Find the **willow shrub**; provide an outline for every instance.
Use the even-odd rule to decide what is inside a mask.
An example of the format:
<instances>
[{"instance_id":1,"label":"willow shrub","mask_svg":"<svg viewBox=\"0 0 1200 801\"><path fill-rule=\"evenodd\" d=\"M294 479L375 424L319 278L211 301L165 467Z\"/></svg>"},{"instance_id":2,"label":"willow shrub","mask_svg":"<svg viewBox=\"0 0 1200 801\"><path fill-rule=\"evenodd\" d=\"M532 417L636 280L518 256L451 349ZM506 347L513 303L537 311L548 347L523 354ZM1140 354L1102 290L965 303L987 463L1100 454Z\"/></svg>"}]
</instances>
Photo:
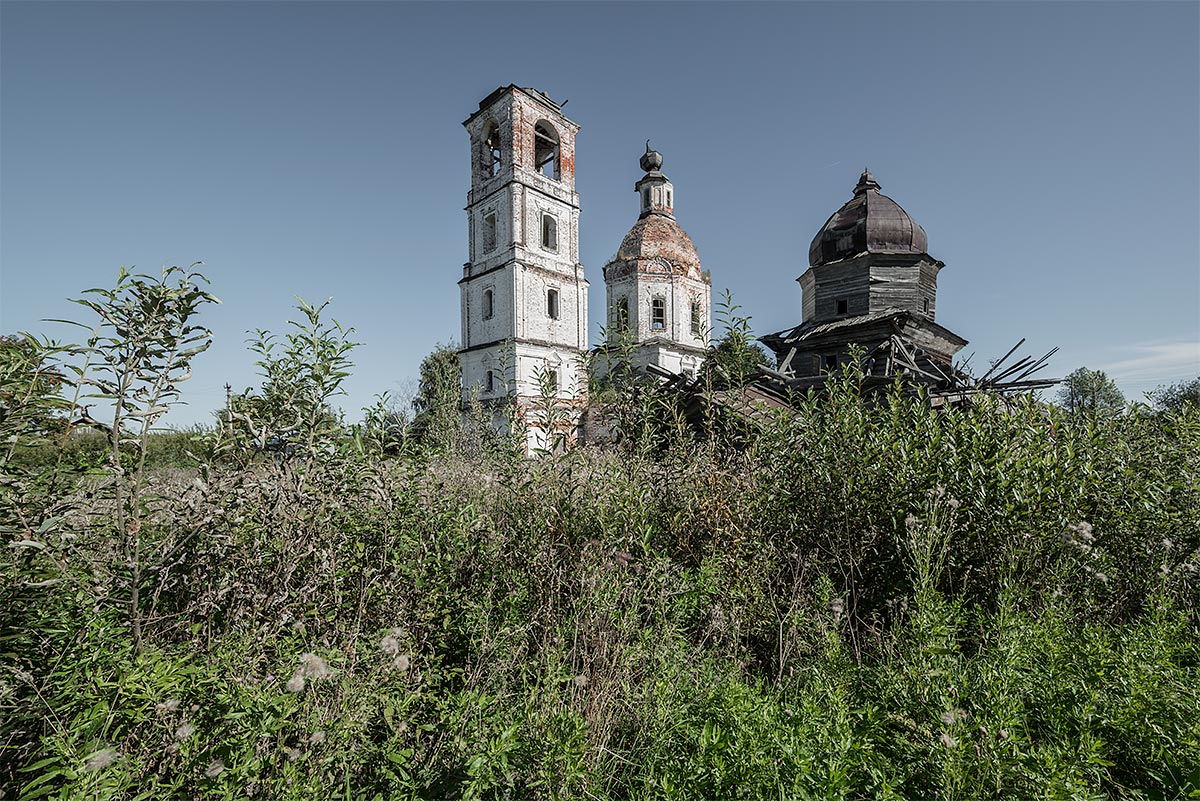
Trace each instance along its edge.
<instances>
[{"instance_id":1,"label":"willow shrub","mask_svg":"<svg viewBox=\"0 0 1200 801\"><path fill-rule=\"evenodd\" d=\"M864 404L850 375L826 400L797 398L798 413L748 435L698 437L673 422L668 403L641 395L628 407L647 418L619 448L581 448L528 462L496 447L383 456L352 444L296 459L276 455L151 476L142 523L141 654L134 645L119 578L128 574L109 527L103 482L89 481L25 514L30 525L4 553L0 614L0 783L12 798L607 798L614 799L857 798L1176 798L1200 792L1200 653L1196 595L1200 547L1200 411L1083 419L1031 401L981 403L941 414L899 395Z\"/></svg>"}]
</instances>

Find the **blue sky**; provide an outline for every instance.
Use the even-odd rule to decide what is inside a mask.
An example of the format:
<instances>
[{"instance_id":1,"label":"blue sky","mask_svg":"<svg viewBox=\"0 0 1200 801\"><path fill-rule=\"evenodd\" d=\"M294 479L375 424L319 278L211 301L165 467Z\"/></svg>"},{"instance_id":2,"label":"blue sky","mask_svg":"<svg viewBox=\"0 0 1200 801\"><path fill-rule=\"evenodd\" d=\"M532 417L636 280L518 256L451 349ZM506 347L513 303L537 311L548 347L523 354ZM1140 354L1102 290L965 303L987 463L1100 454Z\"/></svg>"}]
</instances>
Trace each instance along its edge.
<instances>
[{"instance_id":1,"label":"blue sky","mask_svg":"<svg viewBox=\"0 0 1200 801\"><path fill-rule=\"evenodd\" d=\"M217 341L196 363L186 408L170 414L169 424L206 420L222 402L224 384L257 385L245 331L284 328L296 296L322 302L362 341L343 405L352 417L380 391L409 392L422 355L459 335L458 280L466 253L467 136L460 124L491 89L510 83L540 87L583 126L577 142L577 188L582 197L581 252L590 282L593 340L603 312L602 267L637 217L637 159L650 137L676 187L676 210L718 288L729 288L761 335L798 323L808 241L850 193L863 166L928 231L930 252L943 261L937 320L971 341L976 366L999 356L1023 336L1029 353L1062 347L1050 370L1060 376L1081 365L1109 371L1132 399L1159 384L1200 375L1200 3L409 4L405 3L4 3L0 6L0 333L26 330L69 338L73 331L40 321L80 313L64 299L113 280L121 264L145 271L201 260L223 305L204 313Z\"/></svg>"}]
</instances>

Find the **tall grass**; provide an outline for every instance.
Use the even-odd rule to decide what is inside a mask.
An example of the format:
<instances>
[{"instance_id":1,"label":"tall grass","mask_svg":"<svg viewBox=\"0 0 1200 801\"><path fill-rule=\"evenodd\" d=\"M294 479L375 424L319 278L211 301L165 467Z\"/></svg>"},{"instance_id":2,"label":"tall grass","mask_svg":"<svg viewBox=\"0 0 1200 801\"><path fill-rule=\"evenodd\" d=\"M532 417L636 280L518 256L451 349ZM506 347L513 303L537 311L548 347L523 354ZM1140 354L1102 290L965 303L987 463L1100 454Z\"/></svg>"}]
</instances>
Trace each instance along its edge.
<instances>
[{"instance_id":1,"label":"tall grass","mask_svg":"<svg viewBox=\"0 0 1200 801\"><path fill-rule=\"evenodd\" d=\"M191 471L150 471L141 530L141 571L129 567L112 523L110 486L123 475L66 484L60 494L32 492L27 475L8 487L0 596L0 784L8 798L448 798L471 799L1178 798L1200 795L1200 596L1200 411L1088 420L1032 401L990 401L940 414L898 393L879 403L863 403L849 374L825 400L797 398L797 412L750 434L698 436L671 421L670 400L630 391L614 414L646 416L617 447L574 449L529 461L502 447L416 448L385 456L352 437L297 458L213 459ZM132 634L128 598L139 575L141 653Z\"/></svg>"}]
</instances>

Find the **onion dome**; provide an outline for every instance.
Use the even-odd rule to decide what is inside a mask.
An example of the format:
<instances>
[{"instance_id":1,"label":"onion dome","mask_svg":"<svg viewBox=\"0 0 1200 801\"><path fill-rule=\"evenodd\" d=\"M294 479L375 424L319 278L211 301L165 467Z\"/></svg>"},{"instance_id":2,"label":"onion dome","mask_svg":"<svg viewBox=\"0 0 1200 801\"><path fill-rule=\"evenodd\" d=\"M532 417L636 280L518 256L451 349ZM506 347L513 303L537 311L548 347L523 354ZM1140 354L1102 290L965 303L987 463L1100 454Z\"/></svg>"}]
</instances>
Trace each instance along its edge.
<instances>
[{"instance_id":1,"label":"onion dome","mask_svg":"<svg viewBox=\"0 0 1200 801\"><path fill-rule=\"evenodd\" d=\"M814 267L867 253L904 254L926 254L928 246L926 232L898 204L880 192L880 185L869 171L864 171L855 187L852 198L831 216L812 241L809 254L810 266Z\"/></svg>"},{"instance_id":2,"label":"onion dome","mask_svg":"<svg viewBox=\"0 0 1200 801\"><path fill-rule=\"evenodd\" d=\"M651 141L647 140L645 153L640 160L640 165L643 171L648 173L660 170L663 164L663 159L662 154L657 151L651 149L650 142Z\"/></svg>"},{"instance_id":3,"label":"onion dome","mask_svg":"<svg viewBox=\"0 0 1200 801\"><path fill-rule=\"evenodd\" d=\"M615 258L616 262L635 263L638 272L671 273L696 278L701 278L700 260L691 238L679 225L672 216L661 214L650 214L640 218L623 239Z\"/></svg>"},{"instance_id":4,"label":"onion dome","mask_svg":"<svg viewBox=\"0 0 1200 801\"><path fill-rule=\"evenodd\" d=\"M702 274L699 258L692 240L676 221L673 214L674 188L671 182L661 171L663 160L662 154L652 149L647 140L646 151L640 160L640 165L645 174L634 186L639 196L641 215L624 238L614 260L626 269L646 273L675 274L700 279Z\"/></svg>"}]
</instances>

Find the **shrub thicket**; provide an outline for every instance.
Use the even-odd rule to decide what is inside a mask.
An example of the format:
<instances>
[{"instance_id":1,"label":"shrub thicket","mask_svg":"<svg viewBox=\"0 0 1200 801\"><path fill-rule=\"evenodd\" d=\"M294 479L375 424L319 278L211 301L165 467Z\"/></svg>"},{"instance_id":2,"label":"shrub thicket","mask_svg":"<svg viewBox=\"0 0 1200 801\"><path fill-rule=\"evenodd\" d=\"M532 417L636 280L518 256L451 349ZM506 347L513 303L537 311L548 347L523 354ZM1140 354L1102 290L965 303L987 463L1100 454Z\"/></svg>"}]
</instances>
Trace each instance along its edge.
<instances>
[{"instance_id":1,"label":"shrub thicket","mask_svg":"<svg viewBox=\"0 0 1200 801\"><path fill-rule=\"evenodd\" d=\"M244 439L190 451L208 460L190 472L148 470L138 496L139 550L130 555L115 504L131 504L131 471L109 468L105 474L62 479L49 491L37 472L8 461L1 509L7 534L0 599L0 783L13 798L571 798L627 799L992 798L1176 798L1200 792L1200 653L1197 596L1200 544L1200 409L1081 418L1028 399L939 413L899 394L864 404L849 372L824 401L797 398L797 412L749 434L698 437L676 422L667 399L635 389L609 396L628 434L617 447L575 449L526 461L499 439L484 447L374 446L362 432L326 430L298 453L254 449Z\"/></svg>"}]
</instances>

